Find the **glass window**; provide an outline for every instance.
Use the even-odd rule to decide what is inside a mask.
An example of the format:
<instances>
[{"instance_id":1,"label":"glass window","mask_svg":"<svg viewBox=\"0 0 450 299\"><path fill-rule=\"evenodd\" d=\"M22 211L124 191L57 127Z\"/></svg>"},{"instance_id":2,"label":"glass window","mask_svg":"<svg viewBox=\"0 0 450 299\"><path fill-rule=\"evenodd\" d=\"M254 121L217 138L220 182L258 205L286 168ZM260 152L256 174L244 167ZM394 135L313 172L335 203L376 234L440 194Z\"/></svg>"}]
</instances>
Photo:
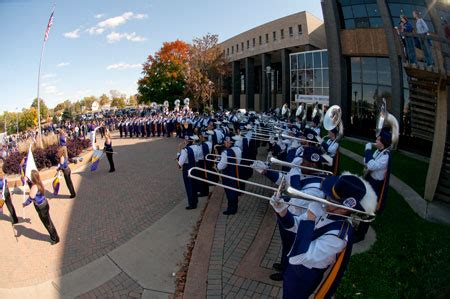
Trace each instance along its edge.
<instances>
[{"instance_id":1,"label":"glass window","mask_svg":"<svg viewBox=\"0 0 450 299\"><path fill-rule=\"evenodd\" d=\"M315 69L314 72L314 87L322 87L322 82L323 84L322 77L322 70L320 69Z\"/></svg>"},{"instance_id":2,"label":"glass window","mask_svg":"<svg viewBox=\"0 0 450 299\"><path fill-rule=\"evenodd\" d=\"M369 18L370 23L370 27L373 28L381 28L383 27L383 23L381 17L377 17L375 18Z\"/></svg>"},{"instance_id":3,"label":"glass window","mask_svg":"<svg viewBox=\"0 0 450 299\"><path fill-rule=\"evenodd\" d=\"M265 35L266 39L266 43L270 42L269 41L269 34L267 34Z\"/></svg>"},{"instance_id":4,"label":"glass window","mask_svg":"<svg viewBox=\"0 0 450 299\"><path fill-rule=\"evenodd\" d=\"M390 110L391 110L392 106L392 88L389 86L379 86L378 88L378 92L377 105L379 106L382 101L383 97L384 98L386 99L387 109Z\"/></svg>"},{"instance_id":5,"label":"glass window","mask_svg":"<svg viewBox=\"0 0 450 299\"><path fill-rule=\"evenodd\" d=\"M302 26L300 23L298 26L298 34L301 35L302 33Z\"/></svg>"},{"instance_id":6,"label":"glass window","mask_svg":"<svg viewBox=\"0 0 450 299\"><path fill-rule=\"evenodd\" d=\"M348 19L353 18L353 12L351 6L346 6L348 7L342 7L342 10L344 19Z\"/></svg>"},{"instance_id":7,"label":"glass window","mask_svg":"<svg viewBox=\"0 0 450 299\"><path fill-rule=\"evenodd\" d=\"M361 17L367 17L368 15L367 16L366 6L364 5L353 5L352 8L354 17L356 18Z\"/></svg>"},{"instance_id":8,"label":"glass window","mask_svg":"<svg viewBox=\"0 0 450 299\"><path fill-rule=\"evenodd\" d=\"M304 83L306 87L313 87L314 74L312 69L310 69L305 71Z\"/></svg>"},{"instance_id":9,"label":"glass window","mask_svg":"<svg viewBox=\"0 0 450 299\"><path fill-rule=\"evenodd\" d=\"M362 101L368 107L374 108L373 106L376 101L379 97L380 96L378 87L377 85L367 84L363 84L363 88Z\"/></svg>"},{"instance_id":10,"label":"glass window","mask_svg":"<svg viewBox=\"0 0 450 299\"><path fill-rule=\"evenodd\" d=\"M291 66L291 70L294 71L292 70L297 70L298 66L297 60L298 62L298 56L296 55L292 55L290 56Z\"/></svg>"},{"instance_id":11,"label":"glass window","mask_svg":"<svg viewBox=\"0 0 450 299\"><path fill-rule=\"evenodd\" d=\"M247 49L251 48L250 47L250 42L251 41L247 40Z\"/></svg>"},{"instance_id":12,"label":"glass window","mask_svg":"<svg viewBox=\"0 0 450 299\"><path fill-rule=\"evenodd\" d=\"M253 41L253 47L255 47L256 43L256 39L254 37L252 41Z\"/></svg>"},{"instance_id":13,"label":"glass window","mask_svg":"<svg viewBox=\"0 0 450 299\"><path fill-rule=\"evenodd\" d=\"M320 68L322 67L321 58L321 52L317 52L313 53L314 64L314 68Z\"/></svg>"},{"instance_id":14,"label":"glass window","mask_svg":"<svg viewBox=\"0 0 450 299\"><path fill-rule=\"evenodd\" d=\"M363 57L361 61L363 76L363 82L365 83L369 83L376 84L377 82L376 62L376 58L372 57Z\"/></svg>"},{"instance_id":15,"label":"glass window","mask_svg":"<svg viewBox=\"0 0 450 299\"><path fill-rule=\"evenodd\" d=\"M385 58L377 58L377 66L378 84L391 86L392 85L391 78L391 71L389 59Z\"/></svg>"},{"instance_id":16,"label":"glass window","mask_svg":"<svg viewBox=\"0 0 450 299\"><path fill-rule=\"evenodd\" d=\"M262 45L262 36L259 36L259 45Z\"/></svg>"},{"instance_id":17,"label":"glass window","mask_svg":"<svg viewBox=\"0 0 450 299\"><path fill-rule=\"evenodd\" d=\"M378 8L376 4L367 4L366 7L367 11L367 15L370 17L375 17L379 16Z\"/></svg>"},{"instance_id":18,"label":"glass window","mask_svg":"<svg viewBox=\"0 0 450 299\"><path fill-rule=\"evenodd\" d=\"M239 52L239 44L236 44L236 52Z\"/></svg>"},{"instance_id":19,"label":"glass window","mask_svg":"<svg viewBox=\"0 0 450 299\"><path fill-rule=\"evenodd\" d=\"M277 38L276 37L276 31L273 31L273 39L275 42Z\"/></svg>"},{"instance_id":20,"label":"glass window","mask_svg":"<svg viewBox=\"0 0 450 299\"><path fill-rule=\"evenodd\" d=\"M284 39L284 29L281 29L280 33L281 35L281 39Z\"/></svg>"},{"instance_id":21,"label":"glass window","mask_svg":"<svg viewBox=\"0 0 450 299\"><path fill-rule=\"evenodd\" d=\"M241 42L241 51L244 51L244 42Z\"/></svg>"},{"instance_id":22,"label":"glass window","mask_svg":"<svg viewBox=\"0 0 450 299\"><path fill-rule=\"evenodd\" d=\"M299 70L298 73L298 86L300 87L304 87L306 83L305 84L306 72L305 70Z\"/></svg>"},{"instance_id":23,"label":"glass window","mask_svg":"<svg viewBox=\"0 0 450 299\"><path fill-rule=\"evenodd\" d=\"M355 27L355 23L354 19L349 19L344 21L345 25L344 25L346 29L353 29L357 27Z\"/></svg>"},{"instance_id":24,"label":"glass window","mask_svg":"<svg viewBox=\"0 0 450 299\"><path fill-rule=\"evenodd\" d=\"M232 54L234 54L234 46L232 46Z\"/></svg>"},{"instance_id":25,"label":"glass window","mask_svg":"<svg viewBox=\"0 0 450 299\"><path fill-rule=\"evenodd\" d=\"M314 88L314 95L322 95L323 93L323 89L321 88Z\"/></svg>"},{"instance_id":26,"label":"glass window","mask_svg":"<svg viewBox=\"0 0 450 299\"><path fill-rule=\"evenodd\" d=\"M307 53L305 54L306 62L305 68L309 69L312 68L313 68L313 66L312 53Z\"/></svg>"},{"instance_id":27,"label":"glass window","mask_svg":"<svg viewBox=\"0 0 450 299\"><path fill-rule=\"evenodd\" d=\"M229 55L229 51L230 52L228 47L227 50L227 55Z\"/></svg>"},{"instance_id":28,"label":"glass window","mask_svg":"<svg viewBox=\"0 0 450 299\"><path fill-rule=\"evenodd\" d=\"M361 58L359 57L351 57L351 81L354 82L362 82L361 69Z\"/></svg>"},{"instance_id":29,"label":"glass window","mask_svg":"<svg viewBox=\"0 0 450 299\"><path fill-rule=\"evenodd\" d=\"M305 54L299 54L298 57L298 68L301 69L305 69L306 64L305 63Z\"/></svg>"},{"instance_id":30,"label":"glass window","mask_svg":"<svg viewBox=\"0 0 450 299\"><path fill-rule=\"evenodd\" d=\"M293 34L293 27L289 27L289 34L292 38Z\"/></svg>"},{"instance_id":31,"label":"glass window","mask_svg":"<svg viewBox=\"0 0 450 299\"><path fill-rule=\"evenodd\" d=\"M362 18L356 18L354 19L355 23L355 28L368 28L370 27L369 18L365 17L360 17Z\"/></svg>"},{"instance_id":32,"label":"glass window","mask_svg":"<svg viewBox=\"0 0 450 299\"><path fill-rule=\"evenodd\" d=\"M322 67L324 68L328 68L328 53L329 52L325 51L320 52L322 53Z\"/></svg>"},{"instance_id":33,"label":"glass window","mask_svg":"<svg viewBox=\"0 0 450 299\"><path fill-rule=\"evenodd\" d=\"M322 95L327 96L329 96L329 88L323 88L322 91Z\"/></svg>"},{"instance_id":34,"label":"glass window","mask_svg":"<svg viewBox=\"0 0 450 299\"><path fill-rule=\"evenodd\" d=\"M291 74L291 86L294 88L298 87L298 83L297 79L298 81L297 75L297 71L292 71Z\"/></svg>"},{"instance_id":35,"label":"glass window","mask_svg":"<svg viewBox=\"0 0 450 299\"><path fill-rule=\"evenodd\" d=\"M329 87L329 72L328 68L322 70L323 87Z\"/></svg>"}]
</instances>

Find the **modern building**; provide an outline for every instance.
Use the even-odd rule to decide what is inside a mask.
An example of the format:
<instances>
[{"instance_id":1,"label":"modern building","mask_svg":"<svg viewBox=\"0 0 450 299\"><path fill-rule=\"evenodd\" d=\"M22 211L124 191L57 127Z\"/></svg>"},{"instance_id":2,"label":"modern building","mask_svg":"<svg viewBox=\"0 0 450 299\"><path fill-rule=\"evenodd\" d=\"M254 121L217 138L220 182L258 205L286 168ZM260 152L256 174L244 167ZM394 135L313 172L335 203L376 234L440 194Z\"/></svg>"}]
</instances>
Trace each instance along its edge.
<instances>
[{"instance_id":1,"label":"modern building","mask_svg":"<svg viewBox=\"0 0 450 299\"><path fill-rule=\"evenodd\" d=\"M329 87L330 105L336 104L342 107L346 134L371 139L375 139L375 125L381 99L386 99L388 111L400 121L400 147L430 156L430 160L426 183L425 198L430 201L434 199L450 202L450 135L449 74L450 67L449 44L450 33L449 22L450 2L446 0L321 0L325 25L329 63ZM412 25L416 25L412 11L420 12L430 31L429 36L411 33L402 39L395 28L399 25L400 15L406 16ZM427 56L422 50L415 50L418 62L413 64L407 56L406 42L408 38L415 41L416 46L422 42L427 44L434 64L429 67L425 63Z\"/></svg>"},{"instance_id":2,"label":"modern building","mask_svg":"<svg viewBox=\"0 0 450 299\"><path fill-rule=\"evenodd\" d=\"M312 95L316 91L323 95L328 92L328 86L324 87L322 83L322 52L317 52L306 57L302 56L305 63L311 59L319 57L320 67L318 63L316 76L320 75L320 79L316 78L316 82L320 82L320 87L306 85L306 76L314 76L314 71L305 69L303 64L297 65L299 56L293 56L293 53L326 49L325 34L322 20L307 12L303 11L270 22L244 32L221 43L224 55L230 64L232 74L229 86L229 96L219 99L219 105L226 108L245 108L249 110L261 111L278 107L295 100L296 92L308 92ZM295 92L291 91L291 77L294 73L296 77L292 79L301 85L295 85ZM291 64L295 61L295 70L291 70ZM296 67L301 66L302 74L298 75L301 69Z\"/></svg>"}]
</instances>

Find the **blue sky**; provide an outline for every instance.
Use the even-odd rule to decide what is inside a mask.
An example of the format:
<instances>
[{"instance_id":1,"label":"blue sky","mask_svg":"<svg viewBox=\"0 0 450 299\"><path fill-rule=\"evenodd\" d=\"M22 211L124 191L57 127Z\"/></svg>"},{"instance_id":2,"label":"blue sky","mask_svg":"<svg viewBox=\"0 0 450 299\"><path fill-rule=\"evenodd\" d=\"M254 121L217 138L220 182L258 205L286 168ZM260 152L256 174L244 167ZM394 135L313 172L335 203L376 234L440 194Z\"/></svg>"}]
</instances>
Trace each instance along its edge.
<instances>
[{"instance_id":1,"label":"blue sky","mask_svg":"<svg viewBox=\"0 0 450 299\"><path fill-rule=\"evenodd\" d=\"M141 64L145 62L148 55L158 50L164 41L180 39L190 43L194 37L199 37L209 33L219 34L220 41L267 22L290 14L306 10L322 19L322 14L319 0L308 1L290 0L238 0L216 1L197 0L189 1L151 0L96 0L84 1L0 0L0 35L2 39L0 46L0 89L2 93L0 101L0 112L20 110L31 105L32 99L37 96L37 82L39 61L44 34L53 4L56 4L54 21L45 49L41 70L40 96L50 108L67 99L73 102L90 95L99 96L103 93L110 95L109 90L117 90L128 95L136 93L137 81L141 75Z\"/></svg>"}]
</instances>

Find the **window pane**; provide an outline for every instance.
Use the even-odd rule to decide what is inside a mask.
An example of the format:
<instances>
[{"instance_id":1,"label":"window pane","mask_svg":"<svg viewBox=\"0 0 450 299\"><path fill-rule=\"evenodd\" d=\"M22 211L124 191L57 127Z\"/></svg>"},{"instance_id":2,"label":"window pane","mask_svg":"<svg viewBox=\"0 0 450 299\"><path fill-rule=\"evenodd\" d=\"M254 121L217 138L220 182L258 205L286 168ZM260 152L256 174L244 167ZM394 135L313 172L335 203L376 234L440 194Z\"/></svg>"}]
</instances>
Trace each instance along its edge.
<instances>
[{"instance_id":1,"label":"window pane","mask_svg":"<svg viewBox=\"0 0 450 299\"><path fill-rule=\"evenodd\" d=\"M353 17L353 12L351 6L346 6L348 7L342 7L343 15L344 19L354 18Z\"/></svg>"},{"instance_id":2,"label":"window pane","mask_svg":"<svg viewBox=\"0 0 450 299\"><path fill-rule=\"evenodd\" d=\"M353 12L353 14L355 18L360 17L367 17L367 13L365 5L354 5L352 6Z\"/></svg>"},{"instance_id":3,"label":"window pane","mask_svg":"<svg viewBox=\"0 0 450 299\"><path fill-rule=\"evenodd\" d=\"M363 76L363 82L366 83L371 83L375 84L377 83L376 64L376 58L372 57L363 57L361 60L362 70Z\"/></svg>"},{"instance_id":4,"label":"window pane","mask_svg":"<svg viewBox=\"0 0 450 299\"><path fill-rule=\"evenodd\" d=\"M381 103L383 98L386 99L387 109L390 110L392 109L392 92L391 87L381 86L379 86L378 91L378 97L377 102L376 102L378 106L376 107L380 106L380 102Z\"/></svg>"},{"instance_id":5,"label":"window pane","mask_svg":"<svg viewBox=\"0 0 450 299\"><path fill-rule=\"evenodd\" d=\"M382 28L383 26L382 19L379 17L375 18L371 18L369 19L370 21L370 27L373 28Z\"/></svg>"},{"instance_id":6,"label":"window pane","mask_svg":"<svg viewBox=\"0 0 450 299\"><path fill-rule=\"evenodd\" d=\"M391 86L392 85L391 78L391 70L390 66L389 59L385 58L378 58L377 60L378 80L378 84Z\"/></svg>"},{"instance_id":7,"label":"window pane","mask_svg":"<svg viewBox=\"0 0 450 299\"><path fill-rule=\"evenodd\" d=\"M300 54L298 57L298 68L301 69L305 69L305 54Z\"/></svg>"},{"instance_id":8,"label":"window pane","mask_svg":"<svg viewBox=\"0 0 450 299\"><path fill-rule=\"evenodd\" d=\"M313 70L311 69L309 69L305 71L305 76L304 80L306 88L307 87L312 87L313 85Z\"/></svg>"},{"instance_id":9,"label":"window pane","mask_svg":"<svg viewBox=\"0 0 450 299\"><path fill-rule=\"evenodd\" d=\"M351 60L351 81L354 82L358 82L358 83L362 81L361 78L361 58L359 57L352 57Z\"/></svg>"},{"instance_id":10,"label":"window pane","mask_svg":"<svg viewBox=\"0 0 450 299\"><path fill-rule=\"evenodd\" d=\"M291 60L291 70L296 70L298 66L297 61L297 55L292 55L290 56Z\"/></svg>"},{"instance_id":11,"label":"window pane","mask_svg":"<svg viewBox=\"0 0 450 299\"><path fill-rule=\"evenodd\" d=\"M314 88L314 95L322 95L323 94L322 89L323 88Z\"/></svg>"},{"instance_id":12,"label":"window pane","mask_svg":"<svg viewBox=\"0 0 450 299\"><path fill-rule=\"evenodd\" d=\"M304 70L300 70L299 72L298 70L298 87L304 87L305 85L305 79L306 75Z\"/></svg>"},{"instance_id":13,"label":"window pane","mask_svg":"<svg viewBox=\"0 0 450 299\"><path fill-rule=\"evenodd\" d=\"M296 88L298 86L297 81L297 73L298 72L294 71L292 72L291 73L291 86L292 88Z\"/></svg>"},{"instance_id":14,"label":"window pane","mask_svg":"<svg viewBox=\"0 0 450 299\"><path fill-rule=\"evenodd\" d=\"M354 19L347 19L349 20L345 20L344 23L345 23L344 25L346 29L353 29L355 28L355 24Z\"/></svg>"},{"instance_id":15,"label":"window pane","mask_svg":"<svg viewBox=\"0 0 450 299\"><path fill-rule=\"evenodd\" d=\"M322 95L327 96L329 95L329 88L323 88Z\"/></svg>"},{"instance_id":16,"label":"window pane","mask_svg":"<svg viewBox=\"0 0 450 299\"><path fill-rule=\"evenodd\" d=\"M369 28L370 26L369 22L369 18L365 17L361 18L357 18L353 21L355 21L355 28Z\"/></svg>"},{"instance_id":17,"label":"window pane","mask_svg":"<svg viewBox=\"0 0 450 299\"><path fill-rule=\"evenodd\" d=\"M340 1L342 6L349 5L351 4L351 0L342 0Z\"/></svg>"},{"instance_id":18,"label":"window pane","mask_svg":"<svg viewBox=\"0 0 450 299\"><path fill-rule=\"evenodd\" d=\"M319 69L315 69L314 72L314 87L322 87L322 71Z\"/></svg>"},{"instance_id":19,"label":"window pane","mask_svg":"<svg viewBox=\"0 0 450 299\"><path fill-rule=\"evenodd\" d=\"M319 52L315 52L314 54L313 52L314 64L314 68L320 68L322 67L321 60L321 53Z\"/></svg>"},{"instance_id":20,"label":"window pane","mask_svg":"<svg viewBox=\"0 0 450 299\"><path fill-rule=\"evenodd\" d=\"M324 68L328 68L328 53L327 51L323 51L322 54L322 67Z\"/></svg>"},{"instance_id":21,"label":"window pane","mask_svg":"<svg viewBox=\"0 0 450 299\"><path fill-rule=\"evenodd\" d=\"M368 16L370 16L374 17L379 16L379 13L377 4L370 4L366 5Z\"/></svg>"},{"instance_id":22,"label":"window pane","mask_svg":"<svg viewBox=\"0 0 450 299\"><path fill-rule=\"evenodd\" d=\"M370 110L375 111L374 105L378 99L379 99L380 95L379 91L376 85L370 85L364 84L363 86L363 90L362 101L365 107Z\"/></svg>"},{"instance_id":23,"label":"window pane","mask_svg":"<svg viewBox=\"0 0 450 299\"><path fill-rule=\"evenodd\" d=\"M312 53L307 53L305 54L306 62L306 68L313 68L312 55Z\"/></svg>"},{"instance_id":24,"label":"window pane","mask_svg":"<svg viewBox=\"0 0 450 299\"><path fill-rule=\"evenodd\" d=\"M328 69L323 69L322 71L323 87L329 87L329 73Z\"/></svg>"}]
</instances>

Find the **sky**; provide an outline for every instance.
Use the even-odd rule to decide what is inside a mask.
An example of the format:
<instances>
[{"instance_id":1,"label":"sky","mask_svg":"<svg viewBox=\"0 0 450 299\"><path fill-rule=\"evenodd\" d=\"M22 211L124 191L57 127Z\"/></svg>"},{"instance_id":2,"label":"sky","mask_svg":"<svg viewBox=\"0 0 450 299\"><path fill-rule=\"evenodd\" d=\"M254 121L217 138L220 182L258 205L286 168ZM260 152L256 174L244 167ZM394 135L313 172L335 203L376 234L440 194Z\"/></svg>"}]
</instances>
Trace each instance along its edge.
<instances>
[{"instance_id":1,"label":"sky","mask_svg":"<svg viewBox=\"0 0 450 299\"><path fill-rule=\"evenodd\" d=\"M117 90L128 96L137 93L137 81L141 77L142 65L149 55L159 50L163 42L179 39L190 43L194 37L201 37L208 33L219 34L219 40L223 41L242 32L276 19L305 10L322 19L320 0L307 1L293 0L234 0L218 1L196 0L186 1L172 0L79 0L75 1L15 0L0 0L0 35L2 39L0 46L0 112L21 110L30 106L33 99L37 97L39 64L45 31L53 6L55 5L54 19L42 58L40 81L40 96L50 109L67 99L73 102L92 95L98 97L104 93L110 96L110 90Z\"/></svg>"}]
</instances>

